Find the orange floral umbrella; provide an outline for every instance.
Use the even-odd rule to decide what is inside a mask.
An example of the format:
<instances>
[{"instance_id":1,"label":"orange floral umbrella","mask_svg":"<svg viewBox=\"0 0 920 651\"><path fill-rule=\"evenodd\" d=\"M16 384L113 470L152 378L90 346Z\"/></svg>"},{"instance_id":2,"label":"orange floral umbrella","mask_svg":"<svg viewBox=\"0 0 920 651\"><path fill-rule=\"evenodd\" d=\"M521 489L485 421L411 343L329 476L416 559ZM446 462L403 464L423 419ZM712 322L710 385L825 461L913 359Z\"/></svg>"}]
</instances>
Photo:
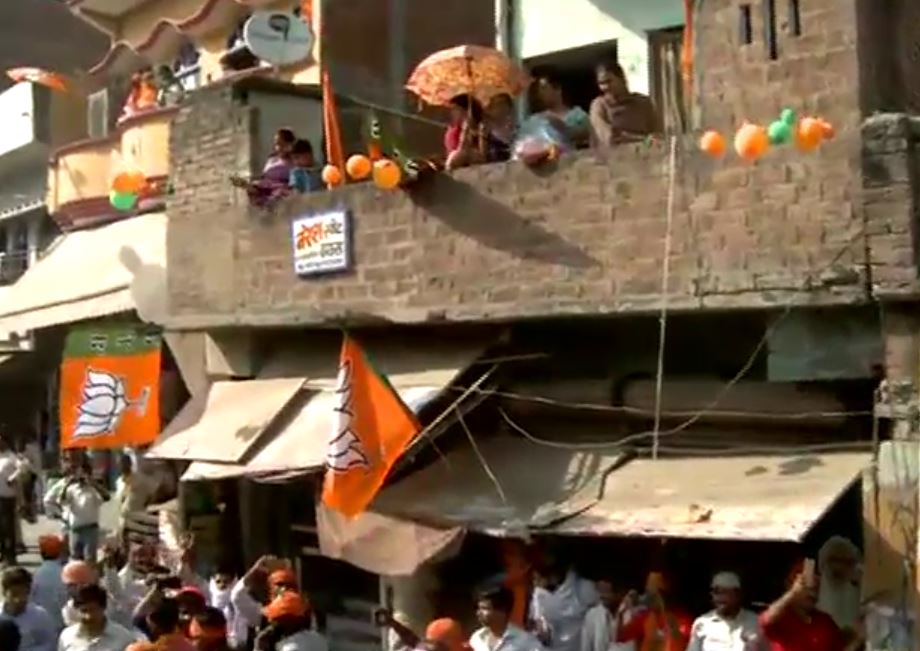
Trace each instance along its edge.
<instances>
[{"instance_id":1,"label":"orange floral umbrella","mask_svg":"<svg viewBox=\"0 0 920 651\"><path fill-rule=\"evenodd\" d=\"M470 94L485 105L494 97L501 94L517 95L525 89L529 81L528 75L504 54L493 48L471 45L464 45L436 52L421 62L411 74L405 87L427 103L435 105L447 105L451 99L459 95Z\"/></svg>"},{"instance_id":2,"label":"orange floral umbrella","mask_svg":"<svg viewBox=\"0 0 920 651\"><path fill-rule=\"evenodd\" d=\"M45 86L54 90L63 91L67 91L67 83L64 77L56 73L33 67L19 67L9 69L5 72L9 78L18 83L23 82L29 82Z\"/></svg>"}]
</instances>

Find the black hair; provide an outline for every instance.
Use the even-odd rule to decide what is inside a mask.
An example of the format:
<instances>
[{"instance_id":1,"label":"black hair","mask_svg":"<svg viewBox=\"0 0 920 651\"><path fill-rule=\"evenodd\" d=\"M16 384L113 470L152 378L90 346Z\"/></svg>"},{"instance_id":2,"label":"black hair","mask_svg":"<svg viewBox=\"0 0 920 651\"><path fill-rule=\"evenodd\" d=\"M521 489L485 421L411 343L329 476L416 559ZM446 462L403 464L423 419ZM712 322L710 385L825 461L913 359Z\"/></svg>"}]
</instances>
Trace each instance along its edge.
<instances>
[{"instance_id":1,"label":"black hair","mask_svg":"<svg viewBox=\"0 0 920 651\"><path fill-rule=\"evenodd\" d=\"M292 150L292 155L307 155L305 154L313 155L314 151L311 142L307 139L299 139L294 142Z\"/></svg>"},{"instance_id":2,"label":"black hair","mask_svg":"<svg viewBox=\"0 0 920 651\"><path fill-rule=\"evenodd\" d=\"M477 601L484 601L489 603L494 609L509 615L513 607L513 596L510 590L503 586L494 586L480 590L477 596Z\"/></svg>"},{"instance_id":3,"label":"black hair","mask_svg":"<svg viewBox=\"0 0 920 651\"><path fill-rule=\"evenodd\" d=\"M296 140L296 136L293 130L289 128L279 128L276 133L277 138L283 142L288 143L294 143Z\"/></svg>"},{"instance_id":4,"label":"black hair","mask_svg":"<svg viewBox=\"0 0 920 651\"><path fill-rule=\"evenodd\" d=\"M180 619L179 614L179 609L177 600L173 598L165 598L147 615L147 622L160 633L169 633L174 631L178 628Z\"/></svg>"},{"instance_id":5,"label":"black hair","mask_svg":"<svg viewBox=\"0 0 920 651\"><path fill-rule=\"evenodd\" d=\"M227 623L225 615L220 609L208 606L194 616L194 618L202 627L209 628L222 628L226 629Z\"/></svg>"},{"instance_id":6,"label":"black hair","mask_svg":"<svg viewBox=\"0 0 920 651\"><path fill-rule=\"evenodd\" d=\"M21 640L21 634L18 626L13 619L0 619L0 648L4 651L19 651Z\"/></svg>"},{"instance_id":7,"label":"black hair","mask_svg":"<svg viewBox=\"0 0 920 651\"><path fill-rule=\"evenodd\" d=\"M548 67L542 67L534 70L531 76L538 81L544 81L555 88L562 90L563 88L563 82L561 76L554 68Z\"/></svg>"},{"instance_id":8,"label":"black hair","mask_svg":"<svg viewBox=\"0 0 920 651\"><path fill-rule=\"evenodd\" d=\"M32 575L24 568L16 566L8 568L4 570L0 579L0 585L4 591L16 587L22 587L31 588L32 584Z\"/></svg>"},{"instance_id":9,"label":"black hair","mask_svg":"<svg viewBox=\"0 0 920 651\"><path fill-rule=\"evenodd\" d=\"M618 61L613 60L601 61L596 66L596 72L607 72L622 80L626 79L624 70Z\"/></svg>"},{"instance_id":10,"label":"black hair","mask_svg":"<svg viewBox=\"0 0 920 651\"><path fill-rule=\"evenodd\" d=\"M91 584L80 587L73 598L73 603L76 608L86 605L93 604L97 604L104 610L108 604L108 598L105 589L96 584Z\"/></svg>"},{"instance_id":11,"label":"black hair","mask_svg":"<svg viewBox=\"0 0 920 651\"><path fill-rule=\"evenodd\" d=\"M482 105L479 101L467 94L462 94L454 97L450 100L450 104L468 112L476 124L482 121L484 113Z\"/></svg>"}]
</instances>

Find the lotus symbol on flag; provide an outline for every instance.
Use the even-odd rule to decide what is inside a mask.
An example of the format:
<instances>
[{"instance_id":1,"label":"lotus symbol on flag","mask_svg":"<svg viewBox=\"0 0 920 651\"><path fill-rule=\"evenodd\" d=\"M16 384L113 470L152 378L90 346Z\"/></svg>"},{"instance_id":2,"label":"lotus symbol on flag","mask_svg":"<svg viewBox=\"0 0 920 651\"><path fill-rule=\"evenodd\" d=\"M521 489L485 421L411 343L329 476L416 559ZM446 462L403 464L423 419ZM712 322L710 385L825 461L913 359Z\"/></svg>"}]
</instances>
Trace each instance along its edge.
<instances>
[{"instance_id":1,"label":"lotus symbol on flag","mask_svg":"<svg viewBox=\"0 0 920 651\"><path fill-rule=\"evenodd\" d=\"M351 366L350 362L344 362L340 367L338 377L336 393L340 401L335 408L335 416L326 455L326 464L329 469L339 472L345 472L353 468L370 468L369 463L361 441L352 428L353 410L352 399Z\"/></svg>"},{"instance_id":2,"label":"lotus symbol on flag","mask_svg":"<svg viewBox=\"0 0 920 651\"><path fill-rule=\"evenodd\" d=\"M81 401L77 409L79 413L74 430L74 438L81 438L97 436L113 432L117 429L122 417L129 408L135 409L142 416L146 411L151 389L146 386L134 400L128 399L123 378L106 371L87 369L82 389Z\"/></svg>"}]
</instances>

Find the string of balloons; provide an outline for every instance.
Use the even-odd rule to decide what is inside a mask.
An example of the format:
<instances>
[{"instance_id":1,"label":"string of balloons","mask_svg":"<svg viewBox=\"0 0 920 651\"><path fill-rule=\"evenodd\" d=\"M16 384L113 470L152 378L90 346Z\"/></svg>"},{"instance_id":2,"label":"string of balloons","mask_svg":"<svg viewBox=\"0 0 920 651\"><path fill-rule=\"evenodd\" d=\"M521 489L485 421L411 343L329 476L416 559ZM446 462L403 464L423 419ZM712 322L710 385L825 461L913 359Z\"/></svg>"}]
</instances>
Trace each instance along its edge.
<instances>
[{"instance_id":1,"label":"string of balloons","mask_svg":"<svg viewBox=\"0 0 920 651\"><path fill-rule=\"evenodd\" d=\"M770 123L767 127L746 121L736 132L733 143L734 150L739 157L749 162L755 161L763 156L771 146L778 146L793 143L800 152L807 153L815 150L826 140L832 139L836 133L832 124L823 118L811 116L798 118L794 110L785 108L778 119ZM701 137L699 144L700 149L713 158L721 158L727 153L727 143L725 137L716 130L707 130Z\"/></svg>"}]
</instances>

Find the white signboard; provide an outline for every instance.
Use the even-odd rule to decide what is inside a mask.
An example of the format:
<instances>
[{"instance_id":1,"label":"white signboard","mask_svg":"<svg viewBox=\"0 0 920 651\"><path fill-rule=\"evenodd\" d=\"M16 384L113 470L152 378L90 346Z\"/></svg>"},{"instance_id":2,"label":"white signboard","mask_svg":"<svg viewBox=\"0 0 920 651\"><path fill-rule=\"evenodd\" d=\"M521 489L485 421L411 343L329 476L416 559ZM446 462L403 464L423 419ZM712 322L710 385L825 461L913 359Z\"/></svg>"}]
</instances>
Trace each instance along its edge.
<instances>
[{"instance_id":1,"label":"white signboard","mask_svg":"<svg viewBox=\"0 0 920 651\"><path fill-rule=\"evenodd\" d=\"M332 211L295 218L292 223L292 235L295 273L302 276L307 276L348 270L351 265L351 226L348 213L343 210Z\"/></svg>"}]
</instances>

